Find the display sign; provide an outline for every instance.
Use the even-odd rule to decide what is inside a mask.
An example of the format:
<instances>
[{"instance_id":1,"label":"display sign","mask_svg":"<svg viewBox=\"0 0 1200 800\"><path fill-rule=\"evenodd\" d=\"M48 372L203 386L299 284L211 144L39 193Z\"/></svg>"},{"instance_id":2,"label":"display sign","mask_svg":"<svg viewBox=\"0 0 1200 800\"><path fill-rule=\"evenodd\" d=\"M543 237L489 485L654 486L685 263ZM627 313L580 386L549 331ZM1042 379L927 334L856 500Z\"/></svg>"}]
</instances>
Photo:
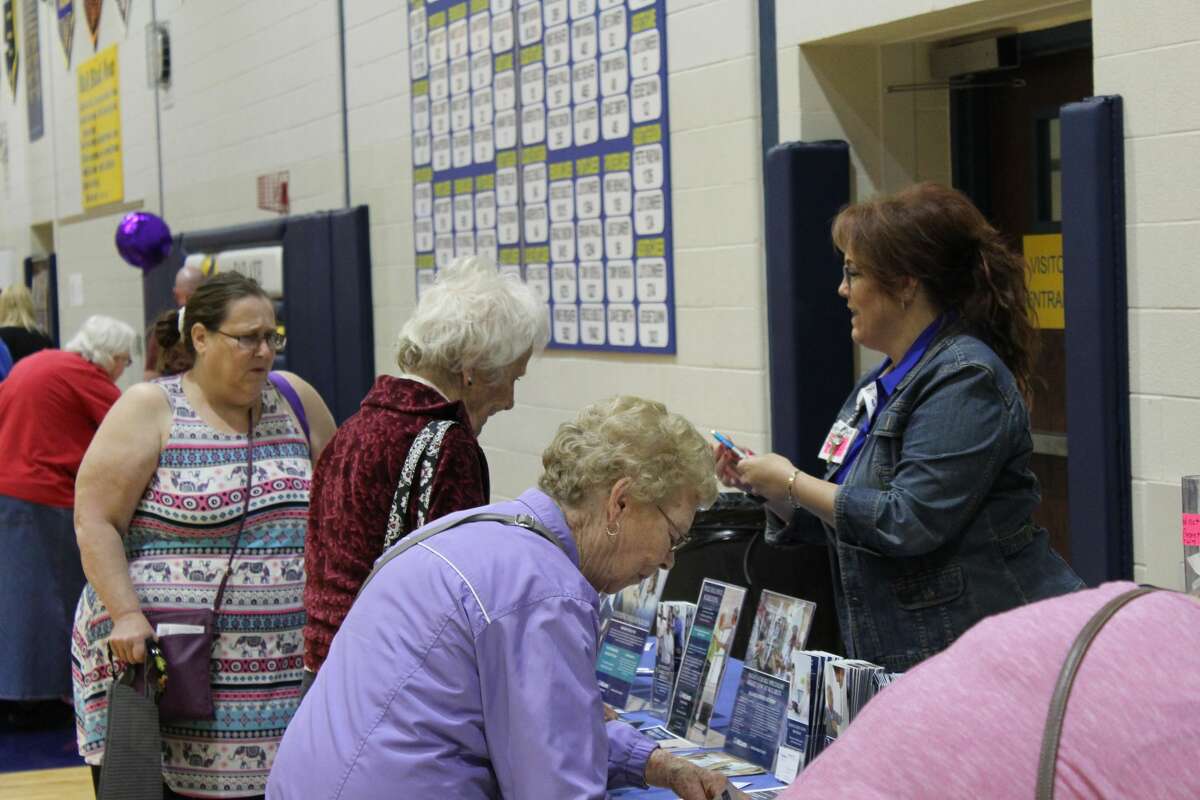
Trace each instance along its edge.
<instances>
[{"instance_id":1,"label":"display sign","mask_svg":"<svg viewBox=\"0 0 1200 800\"><path fill-rule=\"evenodd\" d=\"M77 76L80 135L80 155L82 186L82 204L84 211L123 201L123 163L117 46L113 45L80 65Z\"/></svg>"},{"instance_id":2,"label":"display sign","mask_svg":"<svg viewBox=\"0 0 1200 800\"><path fill-rule=\"evenodd\" d=\"M1031 303L1036 312L1037 328L1064 330L1065 324L1063 254L1063 240L1060 234L1027 235L1023 237L1024 255L1029 265L1028 282Z\"/></svg>"},{"instance_id":3,"label":"display sign","mask_svg":"<svg viewBox=\"0 0 1200 800\"><path fill-rule=\"evenodd\" d=\"M663 353L676 352L671 227L665 0L549 0L408 0L414 177L414 233L418 293L432 282L434 271L461 255L484 254L506 271L521 276L549 306L552 347Z\"/></svg>"},{"instance_id":4,"label":"display sign","mask_svg":"<svg viewBox=\"0 0 1200 800\"><path fill-rule=\"evenodd\" d=\"M768 770L773 769L783 731L789 695L789 681L752 669L744 668L741 674L725 748L730 753Z\"/></svg>"},{"instance_id":5,"label":"display sign","mask_svg":"<svg viewBox=\"0 0 1200 800\"><path fill-rule=\"evenodd\" d=\"M596 676L604 701L615 708L626 709L646 642L655 618L656 608L670 571L661 568L639 583L621 590L613 597L608 622L602 626L602 636L597 659Z\"/></svg>"},{"instance_id":6,"label":"display sign","mask_svg":"<svg viewBox=\"0 0 1200 800\"><path fill-rule=\"evenodd\" d=\"M689 632L670 705L667 727L671 732L698 743L704 743L721 679L727 661L746 592L743 588L705 578L702 584L693 621Z\"/></svg>"}]
</instances>

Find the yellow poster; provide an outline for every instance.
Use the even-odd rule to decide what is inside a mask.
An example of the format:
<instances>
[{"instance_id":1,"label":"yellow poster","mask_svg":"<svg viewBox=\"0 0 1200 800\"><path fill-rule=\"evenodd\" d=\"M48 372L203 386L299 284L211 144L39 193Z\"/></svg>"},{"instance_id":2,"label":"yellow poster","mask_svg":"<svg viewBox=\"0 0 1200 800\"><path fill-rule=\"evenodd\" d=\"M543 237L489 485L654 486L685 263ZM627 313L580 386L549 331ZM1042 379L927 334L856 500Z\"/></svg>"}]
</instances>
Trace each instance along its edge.
<instances>
[{"instance_id":1,"label":"yellow poster","mask_svg":"<svg viewBox=\"0 0 1200 800\"><path fill-rule=\"evenodd\" d=\"M123 201L123 164L117 47L115 44L79 65L77 77L80 136L80 154L82 185L82 205L84 211Z\"/></svg>"},{"instance_id":2,"label":"yellow poster","mask_svg":"<svg viewBox=\"0 0 1200 800\"><path fill-rule=\"evenodd\" d=\"M1023 236L1024 254L1029 266L1028 279L1031 303L1036 311L1037 327L1043 329L1065 329L1063 254L1062 234L1040 234Z\"/></svg>"}]
</instances>

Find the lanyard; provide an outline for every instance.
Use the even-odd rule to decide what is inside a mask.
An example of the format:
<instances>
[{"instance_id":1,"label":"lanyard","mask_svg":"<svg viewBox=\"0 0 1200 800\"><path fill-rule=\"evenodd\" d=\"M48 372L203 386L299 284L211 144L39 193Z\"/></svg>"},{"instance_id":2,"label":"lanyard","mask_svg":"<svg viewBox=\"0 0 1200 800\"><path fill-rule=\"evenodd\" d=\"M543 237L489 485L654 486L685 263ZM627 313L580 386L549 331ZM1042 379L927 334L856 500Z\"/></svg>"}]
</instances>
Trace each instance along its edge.
<instances>
[{"instance_id":1,"label":"lanyard","mask_svg":"<svg viewBox=\"0 0 1200 800\"><path fill-rule=\"evenodd\" d=\"M840 484L844 481L859 454L874 423L893 398L900 383L924 356L945 319L945 315L939 315L916 339L902 358L890 372L883 374L891 363L890 359L884 361L877 370L874 378L859 390L854 414L848 425L856 427L837 471L833 477L833 482Z\"/></svg>"}]
</instances>

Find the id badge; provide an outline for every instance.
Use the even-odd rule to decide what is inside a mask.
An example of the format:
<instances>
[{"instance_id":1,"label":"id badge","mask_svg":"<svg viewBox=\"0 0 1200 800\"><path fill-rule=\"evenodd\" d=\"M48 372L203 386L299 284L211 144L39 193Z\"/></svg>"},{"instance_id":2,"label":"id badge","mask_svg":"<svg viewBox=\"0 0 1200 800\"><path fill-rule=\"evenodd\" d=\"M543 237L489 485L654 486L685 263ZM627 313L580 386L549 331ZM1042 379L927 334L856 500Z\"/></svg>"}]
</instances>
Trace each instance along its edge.
<instances>
[{"instance_id":1,"label":"id badge","mask_svg":"<svg viewBox=\"0 0 1200 800\"><path fill-rule=\"evenodd\" d=\"M837 420L832 427L824 442L819 453L819 458L831 464L838 465L842 464L851 444L859 432L857 428L842 420Z\"/></svg>"}]
</instances>

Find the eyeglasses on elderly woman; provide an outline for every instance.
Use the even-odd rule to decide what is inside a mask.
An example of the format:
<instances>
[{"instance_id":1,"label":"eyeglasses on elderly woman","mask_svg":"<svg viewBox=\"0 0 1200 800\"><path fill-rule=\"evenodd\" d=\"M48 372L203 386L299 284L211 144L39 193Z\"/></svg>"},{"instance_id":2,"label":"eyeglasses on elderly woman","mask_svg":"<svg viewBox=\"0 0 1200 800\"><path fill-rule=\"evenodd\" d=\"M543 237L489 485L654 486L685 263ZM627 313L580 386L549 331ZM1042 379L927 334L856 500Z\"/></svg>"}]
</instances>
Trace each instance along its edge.
<instances>
[{"instance_id":1,"label":"eyeglasses on elderly woman","mask_svg":"<svg viewBox=\"0 0 1200 800\"><path fill-rule=\"evenodd\" d=\"M669 527L670 533L668 534L671 542L670 551L676 553L685 547L691 542L693 537L689 532L682 532L678 526L662 508L659 504L654 505L666 521Z\"/></svg>"}]
</instances>

